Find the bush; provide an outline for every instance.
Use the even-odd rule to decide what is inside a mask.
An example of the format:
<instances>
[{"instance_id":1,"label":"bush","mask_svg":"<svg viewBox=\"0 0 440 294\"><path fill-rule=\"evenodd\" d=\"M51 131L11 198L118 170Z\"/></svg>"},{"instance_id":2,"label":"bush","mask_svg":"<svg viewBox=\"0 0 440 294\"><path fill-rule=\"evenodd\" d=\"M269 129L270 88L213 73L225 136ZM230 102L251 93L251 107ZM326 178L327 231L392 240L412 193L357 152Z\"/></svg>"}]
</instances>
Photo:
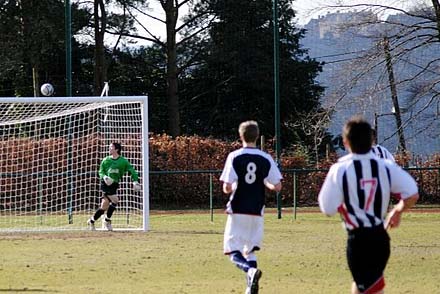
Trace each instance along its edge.
<instances>
[{"instance_id":1,"label":"bush","mask_svg":"<svg viewBox=\"0 0 440 294\"><path fill-rule=\"evenodd\" d=\"M183 173L151 175L151 190L152 208L206 208L209 204L209 190L210 172L201 173L209 169L213 178L213 207L222 208L228 199L222 192L219 177L228 153L242 146L238 141L232 143L209 138L181 136L174 139L165 135L152 135L150 139L150 153L151 171L200 171L200 173L187 174ZM294 174L296 178L296 198L298 206L316 206L318 193L327 173L328 168L337 160L338 156L333 152L316 164L309 161L308 152L299 146L292 151L286 151L281 154L281 165L283 172L283 189L281 193L283 206L293 206L294 196ZM438 169L428 170L409 170L419 184L421 199L420 203L440 204L439 194L440 172L440 155L435 155L425 161L419 159L416 163L419 168L435 167ZM276 205L276 193L268 191L267 196L267 204L272 207ZM406 164L415 160L406 153L404 158L400 155L395 156L398 162ZM267 152L274 156L273 144L269 141L264 147Z\"/></svg>"},{"instance_id":2,"label":"bush","mask_svg":"<svg viewBox=\"0 0 440 294\"><path fill-rule=\"evenodd\" d=\"M228 153L241 147L241 143L237 141L231 142L196 136L181 136L174 139L166 135L151 134L149 141L150 170L154 172L150 176L150 200L152 209L192 209L209 207L210 188L212 188L213 204L215 208L222 208L229 199L223 194L219 177ZM42 196L44 207L50 207L55 210L62 210L67 201L68 192L66 171L69 170L66 155L69 149L65 138L51 138L38 140L29 138L4 138L0 143L1 150L0 159L2 174L0 178L0 207L29 210L34 210L36 203L32 200ZM283 189L281 193L283 206L292 206L295 192L298 205L303 206L317 205L317 196L328 169L337 159L337 154L330 154L319 162L312 163L309 159L307 151L299 145L281 154L281 166L284 178ZM71 148L73 155L72 170L82 174L81 179L75 183L75 192L81 195L80 199L99 199L97 172L100 161L99 147L103 144L103 138L94 133L84 137L73 139ZM412 162L418 168L409 168L409 171L418 182L421 198L419 203L432 204L440 204L440 153L425 160L405 154L396 156L398 163L407 165ZM124 149L124 156L131 158L140 154L130 149L138 149L139 139L135 137L124 138L123 146L133 146ZM267 191L267 206L276 206L276 193ZM267 141L264 149L274 157L273 141ZM35 187L42 184L43 196ZM85 202L74 206L86 206ZM173 173L156 173L160 172L173 171ZM296 189L294 190L294 178L296 182Z\"/></svg>"}]
</instances>

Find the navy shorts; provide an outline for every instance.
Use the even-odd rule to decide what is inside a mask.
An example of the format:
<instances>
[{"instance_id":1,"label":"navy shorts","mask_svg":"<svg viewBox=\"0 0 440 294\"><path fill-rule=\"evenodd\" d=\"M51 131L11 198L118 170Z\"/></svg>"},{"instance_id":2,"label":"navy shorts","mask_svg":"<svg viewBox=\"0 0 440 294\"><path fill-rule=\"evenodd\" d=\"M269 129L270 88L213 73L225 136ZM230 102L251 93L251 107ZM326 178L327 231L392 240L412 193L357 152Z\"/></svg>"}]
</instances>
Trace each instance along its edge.
<instances>
[{"instance_id":1,"label":"navy shorts","mask_svg":"<svg viewBox=\"0 0 440 294\"><path fill-rule=\"evenodd\" d=\"M109 186L106 184L104 180L101 180L100 186L101 190L106 194L104 195L115 195L117 192L118 186L119 188L119 183L115 182L114 182Z\"/></svg>"},{"instance_id":2,"label":"navy shorts","mask_svg":"<svg viewBox=\"0 0 440 294\"><path fill-rule=\"evenodd\" d=\"M361 293L370 293L370 291L377 291L383 289L384 285L383 273L387 264L390 254L390 239L388 234L382 225L371 228L359 228L348 232L347 249L347 261L354 280L358 288Z\"/></svg>"}]
</instances>

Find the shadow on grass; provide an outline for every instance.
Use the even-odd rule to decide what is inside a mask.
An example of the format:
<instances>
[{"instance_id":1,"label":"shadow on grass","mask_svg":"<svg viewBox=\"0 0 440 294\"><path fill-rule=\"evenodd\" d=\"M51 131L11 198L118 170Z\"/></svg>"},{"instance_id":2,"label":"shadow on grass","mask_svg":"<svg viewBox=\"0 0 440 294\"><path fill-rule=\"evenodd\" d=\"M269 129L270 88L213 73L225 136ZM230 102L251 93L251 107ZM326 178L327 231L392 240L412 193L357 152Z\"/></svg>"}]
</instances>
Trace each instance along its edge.
<instances>
[{"instance_id":1,"label":"shadow on grass","mask_svg":"<svg viewBox=\"0 0 440 294\"><path fill-rule=\"evenodd\" d=\"M0 292L33 292L50 293L56 293L59 291L53 290L35 289L26 288L18 289L14 289L8 288L10 289L0 289Z\"/></svg>"},{"instance_id":2,"label":"shadow on grass","mask_svg":"<svg viewBox=\"0 0 440 294\"><path fill-rule=\"evenodd\" d=\"M223 231L203 231L185 230L177 230L161 231L157 231L151 230L150 233L159 234L168 234L166 235L173 234L183 234L188 235L186 234L199 235L222 235L224 234Z\"/></svg>"}]
</instances>

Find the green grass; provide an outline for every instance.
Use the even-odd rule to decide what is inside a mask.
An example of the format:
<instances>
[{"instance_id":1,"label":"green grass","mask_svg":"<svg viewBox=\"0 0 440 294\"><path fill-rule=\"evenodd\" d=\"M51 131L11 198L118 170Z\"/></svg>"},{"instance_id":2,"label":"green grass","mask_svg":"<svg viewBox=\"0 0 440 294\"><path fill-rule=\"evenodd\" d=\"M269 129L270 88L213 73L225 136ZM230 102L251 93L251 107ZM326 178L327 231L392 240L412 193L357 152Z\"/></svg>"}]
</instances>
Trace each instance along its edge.
<instances>
[{"instance_id":1,"label":"green grass","mask_svg":"<svg viewBox=\"0 0 440 294\"><path fill-rule=\"evenodd\" d=\"M211 224L209 214L167 214L151 216L151 231L147 233L135 232L77 232L0 234L0 292L18 293L163 293L244 293L245 285L244 274L232 265L222 253L223 229L226 217L222 214L216 214ZM262 251L258 253L259 265L263 272L260 294L305 293L349 293L351 278L346 264L345 253L346 234L337 217L329 218L316 213L299 213L297 220L293 220L291 214L284 214L282 219L278 220L275 214L266 214L264 245ZM386 272L387 294L418 293L440 293L440 214L414 213L404 215L402 226L390 233L392 240L392 253Z\"/></svg>"}]
</instances>

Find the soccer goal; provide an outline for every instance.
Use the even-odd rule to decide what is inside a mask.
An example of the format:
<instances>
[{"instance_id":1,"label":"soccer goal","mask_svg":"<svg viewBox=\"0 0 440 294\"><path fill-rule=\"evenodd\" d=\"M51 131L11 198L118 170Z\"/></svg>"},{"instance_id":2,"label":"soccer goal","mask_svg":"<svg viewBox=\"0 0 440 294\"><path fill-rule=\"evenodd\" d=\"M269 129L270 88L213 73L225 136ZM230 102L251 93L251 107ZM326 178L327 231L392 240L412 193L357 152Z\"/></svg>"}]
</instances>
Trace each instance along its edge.
<instances>
[{"instance_id":1,"label":"soccer goal","mask_svg":"<svg viewBox=\"0 0 440 294\"><path fill-rule=\"evenodd\" d=\"M147 97L105 97L22 97L0 98L0 231L36 231L81 230L87 229L87 221L99 206L100 198L98 171L101 160L109 154L109 145L113 142L120 142L123 148L121 154L130 161L139 174L143 190L137 193L128 174L122 179L118 194L120 201L112 219L112 224L115 230L149 230L148 107Z\"/></svg>"}]
</instances>

